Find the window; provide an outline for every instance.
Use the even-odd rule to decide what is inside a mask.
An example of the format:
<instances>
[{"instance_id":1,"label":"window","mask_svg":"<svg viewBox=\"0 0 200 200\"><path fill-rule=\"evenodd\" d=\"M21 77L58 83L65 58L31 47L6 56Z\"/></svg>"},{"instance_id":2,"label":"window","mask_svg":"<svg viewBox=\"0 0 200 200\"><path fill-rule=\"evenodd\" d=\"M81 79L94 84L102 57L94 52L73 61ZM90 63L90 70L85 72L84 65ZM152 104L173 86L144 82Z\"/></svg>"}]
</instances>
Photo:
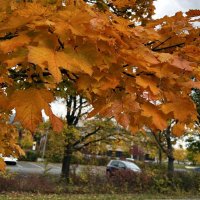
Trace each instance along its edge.
<instances>
[{"instance_id":1,"label":"window","mask_svg":"<svg viewBox=\"0 0 200 200\"><path fill-rule=\"evenodd\" d=\"M125 168L125 164L121 162L119 162L118 165L119 168Z\"/></svg>"},{"instance_id":2,"label":"window","mask_svg":"<svg viewBox=\"0 0 200 200\"><path fill-rule=\"evenodd\" d=\"M112 161L111 165L115 167L118 167L118 161Z\"/></svg>"}]
</instances>

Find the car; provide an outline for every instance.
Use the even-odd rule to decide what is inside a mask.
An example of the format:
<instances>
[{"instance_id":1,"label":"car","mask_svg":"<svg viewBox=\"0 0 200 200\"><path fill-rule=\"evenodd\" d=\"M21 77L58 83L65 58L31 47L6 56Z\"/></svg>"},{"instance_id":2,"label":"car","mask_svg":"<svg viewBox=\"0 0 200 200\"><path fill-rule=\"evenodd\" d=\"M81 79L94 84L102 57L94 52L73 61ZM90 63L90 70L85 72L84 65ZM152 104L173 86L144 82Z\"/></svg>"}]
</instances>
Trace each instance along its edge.
<instances>
[{"instance_id":1,"label":"car","mask_svg":"<svg viewBox=\"0 0 200 200\"><path fill-rule=\"evenodd\" d=\"M10 155L11 156L4 156L0 155L0 156L4 161L6 164L16 165L18 160L18 159Z\"/></svg>"},{"instance_id":2,"label":"car","mask_svg":"<svg viewBox=\"0 0 200 200\"><path fill-rule=\"evenodd\" d=\"M121 160L111 160L108 164L106 170L106 172L107 176L111 176L114 175L115 172L119 170L130 170L134 172L140 173L141 171L141 169L134 163L129 161Z\"/></svg>"}]
</instances>

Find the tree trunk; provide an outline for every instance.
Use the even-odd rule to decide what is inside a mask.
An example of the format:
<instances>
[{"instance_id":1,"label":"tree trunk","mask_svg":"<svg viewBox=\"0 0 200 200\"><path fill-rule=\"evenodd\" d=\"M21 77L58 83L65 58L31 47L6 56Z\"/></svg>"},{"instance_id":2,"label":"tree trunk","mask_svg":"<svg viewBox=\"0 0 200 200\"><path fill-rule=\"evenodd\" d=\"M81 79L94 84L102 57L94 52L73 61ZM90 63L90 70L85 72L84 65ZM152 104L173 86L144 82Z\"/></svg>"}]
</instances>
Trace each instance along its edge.
<instances>
[{"instance_id":1,"label":"tree trunk","mask_svg":"<svg viewBox=\"0 0 200 200\"><path fill-rule=\"evenodd\" d=\"M158 154L159 152L159 165L162 165L162 151L159 147L158 152L159 150Z\"/></svg>"},{"instance_id":2,"label":"tree trunk","mask_svg":"<svg viewBox=\"0 0 200 200\"><path fill-rule=\"evenodd\" d=\"M158 151L159 155L159 165L162 165L162 149L160 148L158 149L159 153ZM160 144L162 143L161 138L161 132L159 132L158 135L158 140Z\"/></svg>"},{"instance_id":3,"label":"tree trunk","mask_svg":"<svg viewBox=\"0 0 200 200\"><path fill-rule=\"evenodd\" d=\"M65 146L64 155L62 165L62 172L61 176L63 180L64 180L68 183L69 183L70 173L70 168L72 153L72 149L70 145L69 144Z\"/></svg>"},{"instance_id":4,"label":"tree trunk","mask_svg":"<svg viewBox=\"0 0 200 200\"><path fill-rule=\"evenodd\" d=\"M165 134L166 133L165 137L166 136L167 145L167 149L168 165L168 174L169 178L172 178L173 177L174 169L174 163L173 148L171 138L171 126L169 126L166 130Z\"/></svg>"},{"instance_id":5,"label":"tree trunk","mask_svg":"<svg viewBox=\"0 0 200 200\"><path fill-rule=\"evenodd\" d=\"M169 174L173 174L174 170L174 158L170 156L168 158L168 172Z\"/></svg>"}]
</instances>

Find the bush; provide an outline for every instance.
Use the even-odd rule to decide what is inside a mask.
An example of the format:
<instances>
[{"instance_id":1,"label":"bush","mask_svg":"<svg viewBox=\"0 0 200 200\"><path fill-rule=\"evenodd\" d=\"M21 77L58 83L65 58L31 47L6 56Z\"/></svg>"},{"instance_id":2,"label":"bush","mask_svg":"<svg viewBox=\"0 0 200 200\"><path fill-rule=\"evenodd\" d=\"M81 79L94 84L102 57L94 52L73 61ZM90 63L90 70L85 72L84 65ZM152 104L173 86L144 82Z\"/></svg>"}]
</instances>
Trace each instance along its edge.
<instances>
[{"instance_id":1,"label":"bush","mask_svg":"<svg viewBox=\"0 0 200 200\"><path fill-rule=\"evenodd\" d=\"M142 193L146 192L151 193L160 193L164 194L179 193L185 193L198 194L200 191L200 173L188 172L176 172L172 178L169 178L167 173L164 169L164 166L160 171L156 167L153 171L148 168L148 169L143 170L142 173L136 173L132 171L126 170L116 171L114 175L110 177L106 177L96 173L89 168L82 171L79 175L73 174L71 177L71 184L79 187L79 190L75 192L88 193Z\"/></svg>"},{"instance_id":2,"label":"bush","mask_svg":"<svg viewBox=\"0 0 200 200\"><path fill-rule=\"evenodd\" d=\"M29 161L33 162L37 161L38 155L39 154L35 151L31 150L27 150L26 152L25 150L25 156L20 157L19 160L24 161Z\"/></svg>"},{"instance_id":3,"label":"bush","mask_svg":"<svg viewBox=\"0 0 200 200\"><path fill-rule=\"evenodd\" d=\"M8 175L6 176L0 176L0 192L7 191L25 192L56 193L62 193L91 194L104 193L102 194L123 193L152 193L156 194L160 193L165 194L191 194L195 195L200 193L200 173L188 172L175 172L173 177L169 178L166 172L155 167L153 171L150 170L151 166L147 166L141 173L136 173L132 171L125 170L117 171L114 175L110 177L106 177L105 172L100 173L102 167L94 168L89 167L85 167L78 173L72 173L70 177L70 181L69 185L64 182L59 182L55 179L53 179L48 176L35 175L19 176L21 175L13 176Z\"/></svg>"},{"instance_id":4,"label":"bush","mask_svg":"<svg viewBox=\"0 0 200 200\"><path fill-rule=\"evenodd\" d=\"M176 187L177 188L182 191L189 192L191 191L196 192L196 191L200 192L200 173L196 172L195 172L189 171L191 172L177 172L175 173L173 178L173 182Z\"/></svg>"},{"instance_id":5,"label":"bush","mask_svg":"<svg viewBox=\"0 0 200 200\"><path fill-rule=\"evenodd\" d=\"M46 177L39 175L29 175L25 176L19 175L10 175L2 176L1 174L0 179L0 192L25 192L44 193L55 193L57 188L55 187L57 186L56 182L52 180L48 177Z\"/></svg>"},{"instance_id":6,"label":"bush","mask_svg":"<svg viewBox=\"0 0 200 200\"><path fill-rule=\"evenodd\" d=\"M98 156L98 157L94 155L95 156L87 155L83 155L80 159L80 156L77 156L75 153L72 157L71 164L75 164L90 165L102 166L106 166L110 160L110 158L106 156Z\"/></svg>"}]
</instances>

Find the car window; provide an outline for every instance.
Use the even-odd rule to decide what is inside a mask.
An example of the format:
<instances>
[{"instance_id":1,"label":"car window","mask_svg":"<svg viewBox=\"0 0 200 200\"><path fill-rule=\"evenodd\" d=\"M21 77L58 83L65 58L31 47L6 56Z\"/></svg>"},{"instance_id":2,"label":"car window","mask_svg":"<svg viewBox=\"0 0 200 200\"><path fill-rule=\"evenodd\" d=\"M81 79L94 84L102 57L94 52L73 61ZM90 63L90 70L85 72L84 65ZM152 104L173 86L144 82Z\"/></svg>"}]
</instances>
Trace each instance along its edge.
<instances>
[{"instance_id":1,"label":"car window","mask_svg":"<svg viewBox=\"0 0 200 200\"><path fill-rule=\"evenodd\" d=\"M112 161L111 164L113 166L118 167L118 161Z\"/></svg>"},{"instance_id":2,"label":"car window","mask_svg":"<svg viewBox=\"0 0 200 200\"><path fill-rule=\"evenodd\" d=\"M125 168L125 164L121 162L119 162L118 165L119 168Z\"/></svg>"},{"instance_id":3,"label":"car window","mask_svg":"<svg viewBox=\"0 0 200 200\"><path fill-rule=\"evenodd\" d=\"M139 170L140 168L135 164L130 162L126 162L126 166L131 169L134 169Z\"/></svg>"}]
</instances>

